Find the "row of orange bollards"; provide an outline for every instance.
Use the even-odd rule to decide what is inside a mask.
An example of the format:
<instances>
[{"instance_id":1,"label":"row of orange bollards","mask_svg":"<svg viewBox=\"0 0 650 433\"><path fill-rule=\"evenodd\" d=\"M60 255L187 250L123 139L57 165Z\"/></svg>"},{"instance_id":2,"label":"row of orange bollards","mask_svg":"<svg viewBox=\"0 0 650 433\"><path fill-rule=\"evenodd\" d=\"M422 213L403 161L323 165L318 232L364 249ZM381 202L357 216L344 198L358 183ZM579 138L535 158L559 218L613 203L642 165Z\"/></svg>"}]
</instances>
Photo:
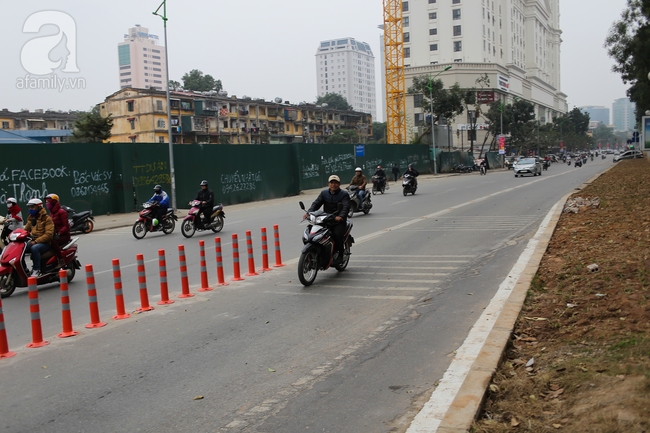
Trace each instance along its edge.
<instances>
[{"instance_id":1,"label":"row of orange bollards","mask_svg":"<svg viewBox=\"0 0 650 433\"><path fill-rule=\"evenodd\" d=\"M43 339L36 277L30 277L28 281L31 324L32 330L32 342L25 347L32 348L42 347L50 343ZM65 338L74 336L79 333L73 329L68 286L67 271L62 269L59 273L62 311L62 331L56 337ZM85 268L91 322L84 327L91 329L106 326L100 319L93 267L90 263ZM116 320L126 319L130 317L125 308L119 259L112 259L112 265L116 306L117 314L111 317ZM143 253L136 255L140 299L141 305L136 311L145 312L155 309L149 304ZM165 253L161 248L158 252L161 300L157 304L161 305L174 303L169 299L166 266ZM178 245L182 291L178 298L194 297L190 291L184 245ZM201 282L199 292L213 291L209 284L205 253L205 241L199 240ZM1 299L0 301L0 359L12 357L16 353L9 350ZM221 243L221 238L215 237L216 262L218 285L228 285L224 276ZM231 281L242 281L240 272L238 235L232 234L233 260L233 277ZM260 275L255 270L251 232L246 230L246 240L248 264L248 272L246 276ZM262 271L271 271L268 262L268 253L266 228L261 228L262 252ZM278 224L274 226L275 267L285 266L281 259Z\"/></svg>"}]
</instances>

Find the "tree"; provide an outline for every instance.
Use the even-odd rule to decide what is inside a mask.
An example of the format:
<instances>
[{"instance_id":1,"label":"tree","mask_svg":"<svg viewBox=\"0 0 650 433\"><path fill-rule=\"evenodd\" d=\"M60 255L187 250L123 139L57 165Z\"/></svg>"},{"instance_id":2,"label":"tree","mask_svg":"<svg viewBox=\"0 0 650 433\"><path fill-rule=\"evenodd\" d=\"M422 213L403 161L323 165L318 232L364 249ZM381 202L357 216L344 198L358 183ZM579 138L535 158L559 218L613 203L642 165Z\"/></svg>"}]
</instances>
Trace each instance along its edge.
<instances>
[{"instance_id":1,"label":"tree","mask_svg":"<svg viewBox=\"0 0 650 433\"><path fill-rule=\"evenodd\" d=\"M326 103L328 108L332 108L340 110L351 111L353 110L353 107L348 103L347 99L340 94L336 93L326 93L325 95L317 97L315 104L320 105Z\"/></svg>"},{"instance_id":2,"label":"tree","mask_svg":"<svg viewBox=\"0 0 650 433\"><path fill-rule=\"evenodd\" d=\"M223 89L221 80L216 80L210 75L204 75L202 71L194 69L182 76L183 85L183 89L189 91L212 91L210 90L219 91Z\"/></svg>"},{"instance_id":3,"label":"tree","mask_svg":"<svg viewBox=\"0 0 650 433\"><path fill-rule=\"evenodd\" d=\"M650 78L648 74L650 70L650 56L648 56L648 47L650 43L650 0L627 0L627 8L622 12L620 20L614 22L605 41L604 45L615 62L612 68L613 72L620 73L624 84L632 83L626 93L636 105L637 109L637 122L646 110L650 108Z\"/></svg>"},{"instance_id":4,"label":"tree","mask_svg":"<svg viewBox=\"0 0 650 433\"><path fill-rule=\"evenodd\" d=\"M386 143L386 122L373 122L372 127L372 137L369 143Z\"/></svg>"},{"instance_id":5,"label":"tree","mask_svg":"<svg viewBox=\"0 0 650 433\"><path fill-rule=\"evenodd\" d=\"M507 135L506 140L507 146L513 149L517 149L517 153L522 154L526 154L531 150L537 148L537 141L530 137L536 137L537 124L535 121L534 106L529 102L516 97L512 104L504 104L499 101L492 102L488 111L484 116L488 125L488 132L493 136L493 140L500 134ZM503 130L500 129L503 124Z\"/></svg>"},{"instance_id":6,"label":"tree","mask_svg":"<svg viewBox=\"0 0 650 433\"><path fill-rule=\"evenodd\" d=\"M614 133L613 128L608 127L600 122L596 128L593 132L593 140L595 144L600 144L601 148L605 148L609 147L613 145L617 142L617 137Z\"/></svg>"},{"instance_id":7,"label":"tree","mask_svg":"<svg viewBox=\"0 0 650 433\"><path fill-rule=\"evenodd\" d=\"M562 141L568 151L581 150L588 146L591 141L587 134L588 131L590 118L588 113L584 113L575 106L569 113L556 117L553 121L554 125L554 129L558 135L558 142Z\"/></svg>"},{"instance_id":8,"label":"tree","mask_svg":"<svg viewBox=\"0 0 650 433\"><path fill-rule=\"evenodd\" d=\"M181 89L183 89L179 81L170 80L168 84L169 89L173 91L183 90Z\"/></svg>"},{"instance_id":9,"label":"tree","mask_svg":"<svg viewBox=\"0 0 650 433\"><path fill-rule=\"evenodd\" d=\"M350 129L336 129L331 135L327 137L326 142L328 144L352 144L360 142L358 131Z\"/></svg>"},{"instance_id":10,"label":"tree","mask_svg":"<svg viewBox=\"0 0 650 433\"><path fill-rule=\"evenodd\" d=\"M74 129L71 140L72 142L91 143L101 143L110 138L113 125L113 120L110 113L106 118L102 117L98 106L95 106L88 112L81 114L74 124Z\"/></svg>"}]
</instances>

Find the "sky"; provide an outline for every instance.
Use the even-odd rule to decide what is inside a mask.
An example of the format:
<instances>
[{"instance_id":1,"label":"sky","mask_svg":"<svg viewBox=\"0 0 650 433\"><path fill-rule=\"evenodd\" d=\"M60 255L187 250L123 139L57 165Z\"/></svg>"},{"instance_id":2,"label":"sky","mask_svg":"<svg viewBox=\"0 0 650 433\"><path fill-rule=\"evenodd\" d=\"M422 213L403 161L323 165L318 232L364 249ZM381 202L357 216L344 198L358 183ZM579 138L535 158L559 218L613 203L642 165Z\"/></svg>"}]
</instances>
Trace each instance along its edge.
<instances>
[{"instance_id":1,"label":"sky","mask_svg":"<svg viewBox=\"0 0 650 433\"><path fill-rule=\"evenodd\" d=\"M270 100L279 97L292 103L315 102L317 93L315 54L321 40L351 37L370 44L376 60L377 101L381 100L380 30L376 27L383 22L382 0L236 0L167 0L167 25L170 79L182 82L180 77L194 68L222 81L224 88L229 94ZM15 111L23 109L88 110L119 89L117 47L130 27L140 23L164 42L163 20L152 14L163 0L28 0L3 5L3 24L0 28L0 40L4 41L3 58L0 70L0 107ZM626 0L561 0L561 89L567 96L569 106L601 105L610 108L614 100L625 96L626 88L619 76L611 72L612 62L603 46L608 30L626 6ZM58 32L58 28L47 22L58 22L70 38L61 42L50 54L49 62L40 54ZM54 69L47 83L41 82L33 88L35 74ZM65 56L67 49L68 59L57 66L54 61Z\"/></svg>"}]
</instances>

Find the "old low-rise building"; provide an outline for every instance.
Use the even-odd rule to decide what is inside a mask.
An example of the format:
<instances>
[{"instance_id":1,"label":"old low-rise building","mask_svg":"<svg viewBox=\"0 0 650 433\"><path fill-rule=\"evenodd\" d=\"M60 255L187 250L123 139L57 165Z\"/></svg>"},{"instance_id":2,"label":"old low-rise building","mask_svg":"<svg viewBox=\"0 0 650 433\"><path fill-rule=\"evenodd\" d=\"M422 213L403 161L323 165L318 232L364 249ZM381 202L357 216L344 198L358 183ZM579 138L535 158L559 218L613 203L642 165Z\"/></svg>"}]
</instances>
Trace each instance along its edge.
<instances>
[{"instance_id":1,"label":"old low-rise building","mask_svg":"<svg viewBox=\"0 0 650 433\"><path fill-rule=\"evenodd\" d=\"M0 129L11 132L12 134L40 142L53 143L67 142L72 134L74 124L80 113L78 112L70 112L46 110L39 109L32 112L28 110L22 110L19 112L13 112L3 108L0 112Z\"/></svg>"},{"instance_id":2,"label":"old low-rise building","mask_svg":"<svg viewBox=\"0 0 650 433\"><path fill-rule=\"evenodd\" d=\"M228 96L223 92L205 92L171 91L170 96L171 124L173 143L238 144L273 144L303 142L322 143L338 129L352 129L358 132L359 142L363 143L371 135L372 118L370 114L336 109L304 103L296 105L277 98L273 101L245 97ZM112 115L113 123L111 142L168 142L167 107L165 91L145 89L125 88L107 97L99 106L102 116Z\"/></svg>"}]
</instances>

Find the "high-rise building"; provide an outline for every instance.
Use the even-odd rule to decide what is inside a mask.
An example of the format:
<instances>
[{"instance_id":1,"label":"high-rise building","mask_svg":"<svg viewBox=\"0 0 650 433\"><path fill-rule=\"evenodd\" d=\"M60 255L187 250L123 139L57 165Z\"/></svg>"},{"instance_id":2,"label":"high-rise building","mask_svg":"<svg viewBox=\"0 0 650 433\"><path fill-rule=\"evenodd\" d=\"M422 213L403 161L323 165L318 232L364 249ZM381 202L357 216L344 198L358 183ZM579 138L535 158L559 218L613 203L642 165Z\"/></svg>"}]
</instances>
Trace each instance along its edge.
<instances>
[{"instance_id":1,"label":"high-rise building","mask_svg":"<svg viewBox=\"0 0 650 433\"><path fill-rule=\"evenodd\" d=\"M615 100L612 105L612 114L615 130L620 131L633 131L636 125L635 108L636 110L635 104L627 98L620 98Z\"/></svg>"},{"instance_id":2,"label":"high-rise building","mask_svg":"<svg viewBox=\"0 0 650 433\"><path fill-rule=\"evenodd\" d=\"M137 24L124 35L124 42L118 43L119 74L120 88L130 87L134 88L166 90L166 64L164 47L158 45L158 35L148 34L148 29Z\"/></svg>"},{"instance_id":3,"label":"high-rise building","mask_svg":"<svg viewBox=\"0 0 650 433\"><path fill-rule=\"evenodd\" d=\"M374 56L368 43L356 41L353 37L321 41L316 54L317 96L323 96L328 93L337 93L345 97L354 110L371 114L376 119L376 99L375 76Z\"/></svg>"},{"instance_id":4,"label":"high-rise building","mask_svg":"<svg viewBox=\"0 0 650 433\"><path fill-rule=\"evenodd\" d=\"M583 107L579 107L579 110L585 113L589 114L591 121L599 122L606 126L610 125L610 109L602 106L585 106Z\"/></svg>"},{"instance_id":5,"label":"high-rise building","mask_svg":"<svg viewBox=\"0 0 650 433\"><path fill-rule=\"evenodd\" d=\"M561 90L560 73L560 55L561 35L559 15L559 0L411 0L402 2L404 38L404 56L406 88L410 87L415 76L429 76L442 72L437 78L442 80L446 89L457 82L462 88L477 88L507 104L512 103L515 97L534 104L537 119L544 123L551 122L554 117L568 111L566 96ZM420 107L418 95L407 95L407 125L417 126L425 124L424 112ZM487 75L489 83L478 84L477 79ZM457 123L466 123L464 119L459 118ZM457 128L463 130L462 125L454 124Z\"/></svg>"}]
</instances>

